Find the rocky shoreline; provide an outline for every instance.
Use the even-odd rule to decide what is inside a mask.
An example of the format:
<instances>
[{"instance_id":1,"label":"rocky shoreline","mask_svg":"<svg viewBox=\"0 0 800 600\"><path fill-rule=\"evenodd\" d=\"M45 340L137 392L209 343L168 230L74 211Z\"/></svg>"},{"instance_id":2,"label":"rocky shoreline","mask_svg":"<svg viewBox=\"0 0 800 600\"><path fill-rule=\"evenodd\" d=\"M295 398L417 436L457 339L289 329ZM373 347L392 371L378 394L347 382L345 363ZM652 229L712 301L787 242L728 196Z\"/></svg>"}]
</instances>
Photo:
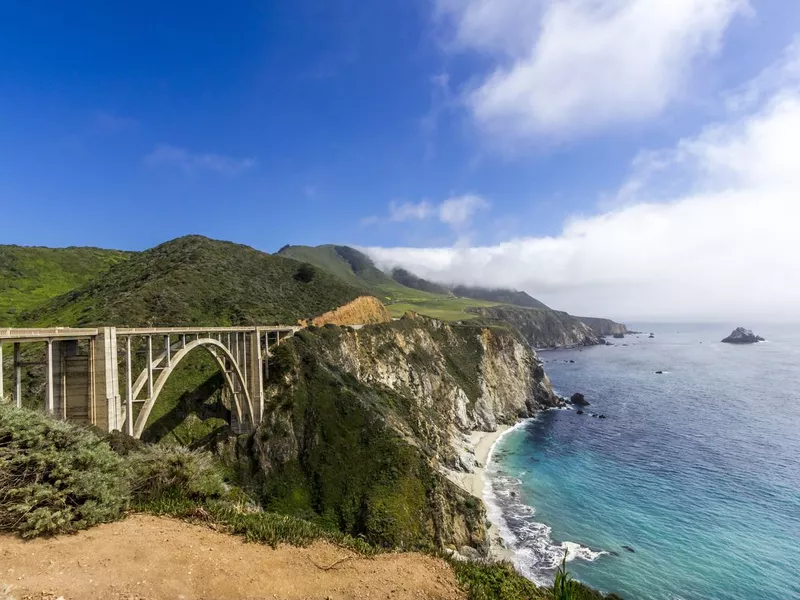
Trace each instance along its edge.
<instances>
[{"instance_id":1,"label":"rocky shoreline","mask_svg":"<svg viewBox=\"0 0 800 600\"><path fill-rule=\"evenodd\" d=\"M486 471L493 447L502 436L513 427L507 425L499 425L495 431L474 431L464 435L461 447L464 453L473 457L473 466L468 471L462 472L446 469L445 474L449 480L485 504L484 492L489 483ZM496 524L487 519L488 524L487 533L488 546L486 558L499 561L504 560L511 561L514 553L506 547L499 530ZM462 549L459 553L465 558L472 558L470 550Z\"/></svg>"}]
</instances>

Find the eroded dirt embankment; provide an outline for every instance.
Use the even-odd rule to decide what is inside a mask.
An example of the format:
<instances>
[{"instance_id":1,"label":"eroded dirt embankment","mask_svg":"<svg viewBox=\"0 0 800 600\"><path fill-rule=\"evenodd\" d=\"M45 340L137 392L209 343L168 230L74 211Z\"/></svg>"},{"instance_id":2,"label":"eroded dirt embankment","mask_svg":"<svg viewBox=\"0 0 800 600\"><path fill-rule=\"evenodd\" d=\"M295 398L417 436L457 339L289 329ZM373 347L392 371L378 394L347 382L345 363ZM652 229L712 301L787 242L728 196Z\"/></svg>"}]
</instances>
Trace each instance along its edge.
<instances>
[{"instance_id":1,"label":"eroded dirt embankment","mask_svg":"<svg viewBox=\"0 0 800 600\"><path fill-rule=\"evenodd\" d=\"M452 571L444 561L420 554L387 554L368 559L328 543L318 543L306 549L284 546L274 549L258 544L246 544L242 539L201 526L170 519L134 514L123 521L99 526L72 536L25 541L9 536L0 536L0 599L31 600L80 600L94 598L116 600L196 600L368 598L464 600Z\"/></svg>"}]
</instances>

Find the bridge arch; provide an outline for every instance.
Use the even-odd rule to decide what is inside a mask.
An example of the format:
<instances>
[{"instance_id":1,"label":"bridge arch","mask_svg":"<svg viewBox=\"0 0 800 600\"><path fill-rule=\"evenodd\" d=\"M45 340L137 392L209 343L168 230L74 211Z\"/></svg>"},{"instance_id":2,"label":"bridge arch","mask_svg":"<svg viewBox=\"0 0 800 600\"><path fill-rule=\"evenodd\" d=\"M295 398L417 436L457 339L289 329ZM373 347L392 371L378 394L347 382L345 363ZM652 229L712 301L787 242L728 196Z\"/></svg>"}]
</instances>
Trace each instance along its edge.
<instances>
[{"instance_id":1,"label":"bridge arch","mask_svg":"<svg viewBox=\"0 0 800 600\"><path fill-rule=\"evenodd\" d=\"M185 357L196 348L201 348L208 352L215 360L223 373L225 384L232 392L232 409L241 423L248 421L252 423L257 422L253 402L240 366L231 352L223 343L216 339L210 338L200 338L189 342L173 355L159 375L153 386L152 396L146 400L136 419L133 429L133 436L139 440L144 430L153 407L170 376ZM138 378L133 388L135 398L142 389L147 380L147 368ZM163 353L153 360L152 367L156 367L164 361L167 353ZM230 372L226 367L226 358L231 367ZM243 407L240 393L243 397L245 405ZM133 416L126 415L126 419Z\"/></svg>"}]
</instances>

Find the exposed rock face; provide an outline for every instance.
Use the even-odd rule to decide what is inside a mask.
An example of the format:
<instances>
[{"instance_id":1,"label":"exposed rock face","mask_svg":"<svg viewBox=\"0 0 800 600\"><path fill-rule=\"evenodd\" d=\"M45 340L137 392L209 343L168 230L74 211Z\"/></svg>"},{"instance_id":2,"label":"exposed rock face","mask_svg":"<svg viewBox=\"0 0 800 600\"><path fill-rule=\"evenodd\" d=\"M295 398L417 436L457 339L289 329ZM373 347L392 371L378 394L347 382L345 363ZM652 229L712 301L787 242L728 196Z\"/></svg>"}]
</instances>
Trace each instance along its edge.
<instances>
[{"instance_id":1,"label":"exposed rock face","mask_svg":"<svg viewBox=\"0 0 800 600\"><path fill-rule=\"evenodd\" d=\"M338 345L324 348L326 361L336 365L366 384L386 387L415 401L418 430L450 466L455 466L451 448L458 448L454 443L456 431L467 432L473 430L493 431L500 424L514 423L518 418L532 416L540 409L560 404L537 356L518 335L504 330L466 326L455 326L420 315L409 314L401 320L384 326L341 331Z\"/></svg>"},{"instance_id":2,"label":"exposed rock face","mask_svg":"<svg viewBox=\"0 0 800 600\"><path fill-rule=\"evenodd\" d=\"M624 324L617 323L609 319L589 317L575 317L592 329L597 335L604 336L619 334L623 334L631 333Z\"/></svg>"},{"instance_id":3,"label":"exposed rock face","mask_svg":"<svg viewBox=\"0 0 800 600\"><path fill-rule=\"evenodd\" d=\"M765 341L762 337L755 335L752 331L739 326L726 338L721 341L725 343L740 344L750 344L758 342Z\"/></svg>"},{"instance_id":4,"label":"exposed rock face","mask_svg":"<svg viewBox=\"0 0 800 600\"><path fill-rule=\"evenodd\" d=\"M516 307L503 305L494 307L468 309L474 313L480 315L480 322L489 323L508 323L518 330L529 344L536 348L559 348L602 344L601 337L594 330L577 318L564 312Z\"/></svg>"},{"instance_id":5,"label":"exposed rock face","mask_svg":"<svg viewBox=\"0 0 800 600\"><path fill-rule=\"evenodd\" d=\"M344 325L351 325L385 323L392 321L391 315L384 305L377 298L370 296L362 296L332 311L327 312L313 319L312 324L316 326L322 326L327 324Z\"/></svg>"},{"instance_id":6,"label":"exposed rock face","mask_svg":"<svg viewBox=\"0 0 800 600\"><path fill-rule=\"evenodd\" d=\"M553 392L539 360L524 339L512 330L453 325L409 314L401 320L354 330L332 326L305 329L276 349L266 396L266 418L249 441L248 466L263 483L265 505L300 514L315 514L356 535L362 534L375 543L405 547L429 544L452 548L471 547L486 551L485 511L481 502L444 477L445 469L468 470L475 458L464 450L465 433L474 429L489 430L562 402Z\"/></svg>"}]
</instances>

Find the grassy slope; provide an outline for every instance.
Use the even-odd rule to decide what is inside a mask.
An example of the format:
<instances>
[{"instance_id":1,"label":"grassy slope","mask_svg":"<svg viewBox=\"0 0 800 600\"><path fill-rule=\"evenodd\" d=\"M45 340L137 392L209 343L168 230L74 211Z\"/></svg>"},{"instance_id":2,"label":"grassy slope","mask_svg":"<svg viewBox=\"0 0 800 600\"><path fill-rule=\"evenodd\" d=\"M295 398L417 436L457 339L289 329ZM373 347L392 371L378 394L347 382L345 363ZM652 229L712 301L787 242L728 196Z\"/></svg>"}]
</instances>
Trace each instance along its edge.
<instances>
[{"instance_id":1,"label":"grassy slope","mask_svg":"<svg viewBox=\"0 0 800 600\"><path fill-rule=\"evenodd\" d=\"M403 285L376 268L366 256L359 252L348 248L359 259L355 266L339 253L335 245L313 246L288 246L280 250L281 255L310 263L338 277L342 280L378 297L384 302L393 316L398 317L409 311L415 312L448 321L468 320L476 317L465 310L470 307L482 307L495 306L494 302L477 299L457 298L450 295L433 293L416 289ZM369 266L363 266L362 261L369 261Z\"/></svg>"},{"instance_id":2,"label":"grassy slope","mask_svg":"<svg viewBox=\"0 0 800 600\"><path fill-rule=\"evenodd\" d=\"M199 236L187 236L163 244L134 256L83 286L53 299L45 304L20 315L19 322L33 326L65 325L174 326L182 325L293 324L299 319L321 314L357 297L361 292L321 269L315 269L311 281L303 281L296 276L301 263L282 256L269 255L243 245L217 241Z\"/></svg>"},{"instance_id":3,"label":"grassy slope","mask_svg":"<svg viewBox=\"0 0 800 600\"><path fill-rule=\"evenodd\" d=\"M85 284L114 265L128 258L133 254L120 251L81 247L74 247L57 249L37 247L0 246L0 325L12 326L19 314L70 290Z\"/></svg>"},{"instance_id":4,"label":"grassy slope","mask_svg":"<svg viewBox=\"0 0 800 600\"><path fill-rule=\"evenodd\" d=\"M532 308L546 310L551 310L548 306L524 292L507 289L497 289L462 286L457 286L452 290L455 295L464 297L489 301L505 304L509 304L526 308Z\"/></svg>"}]
</instances>

